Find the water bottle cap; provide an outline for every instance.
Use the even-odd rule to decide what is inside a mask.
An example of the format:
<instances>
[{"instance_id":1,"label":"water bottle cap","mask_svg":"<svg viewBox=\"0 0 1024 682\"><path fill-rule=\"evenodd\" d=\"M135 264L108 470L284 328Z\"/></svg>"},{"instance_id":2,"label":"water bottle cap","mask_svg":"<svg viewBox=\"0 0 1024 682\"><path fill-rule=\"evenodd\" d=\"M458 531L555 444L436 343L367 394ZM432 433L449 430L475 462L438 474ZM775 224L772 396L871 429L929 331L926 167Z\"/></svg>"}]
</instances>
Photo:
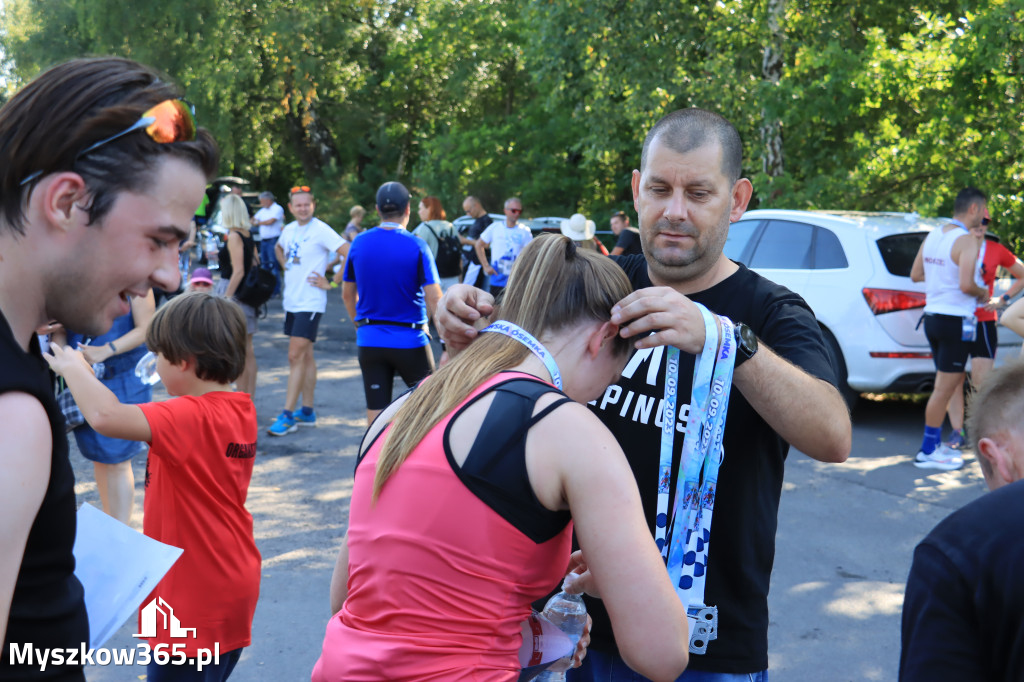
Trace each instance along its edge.
<instances>
[{"instance_id":1,"label":"water bottle cap","mask_svg":"<svg viewBox=\"0 0 1024 682\"><path fill-rule=\"evenodd\" d=\"M564 590L582 575L574 572L570 572L564 577L562 585L562 589Z\"/></svg>"}]
</instances>

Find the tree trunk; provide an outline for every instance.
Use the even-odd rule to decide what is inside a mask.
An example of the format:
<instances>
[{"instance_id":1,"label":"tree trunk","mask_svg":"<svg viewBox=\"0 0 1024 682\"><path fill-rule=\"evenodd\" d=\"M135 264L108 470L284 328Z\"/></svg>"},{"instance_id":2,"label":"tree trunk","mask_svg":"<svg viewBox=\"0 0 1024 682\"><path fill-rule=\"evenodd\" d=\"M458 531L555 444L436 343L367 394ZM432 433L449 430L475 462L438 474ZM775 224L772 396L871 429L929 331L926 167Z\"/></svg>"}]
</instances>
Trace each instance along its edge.
<instances>
[{"instance_id":1,"label":"tree trunk","mask_svg":"<svg viewBox=\"0 0 1024 682\"><path fill-rule=\"evenodd\" d=\"M780 21L785 9L785 0L768 0L768 15L769 41L764 49L762 65L762 78L768 83L774 86L780 82L784 63L783 48L785 37L780 27ZM780 177L784 171L783 143L781 122L775 117L770 118L766 110L762 108L762 124L760 131L763 148L763 171L770 177Z\"/></svg>"}]
</instances>

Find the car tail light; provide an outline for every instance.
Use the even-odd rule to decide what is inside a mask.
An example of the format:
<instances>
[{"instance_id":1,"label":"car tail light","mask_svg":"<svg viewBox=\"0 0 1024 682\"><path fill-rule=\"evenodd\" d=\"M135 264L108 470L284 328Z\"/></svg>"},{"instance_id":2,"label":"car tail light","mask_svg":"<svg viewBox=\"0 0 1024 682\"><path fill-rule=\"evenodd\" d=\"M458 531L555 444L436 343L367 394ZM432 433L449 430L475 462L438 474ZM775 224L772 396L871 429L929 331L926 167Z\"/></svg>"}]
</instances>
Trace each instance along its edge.
<instances>
[{"instance_id":1,"label":"car tail light","mask_svg":"<svg viewBox=\"0 0 1024 682\"><path fill-rule=\"evenodd\" d=\"M886 313L919 308L924 308L926 301L925 293L921 292L868 288L864 288L862 292L872 312L876 315Z\"/></svg>"}]
</instances>

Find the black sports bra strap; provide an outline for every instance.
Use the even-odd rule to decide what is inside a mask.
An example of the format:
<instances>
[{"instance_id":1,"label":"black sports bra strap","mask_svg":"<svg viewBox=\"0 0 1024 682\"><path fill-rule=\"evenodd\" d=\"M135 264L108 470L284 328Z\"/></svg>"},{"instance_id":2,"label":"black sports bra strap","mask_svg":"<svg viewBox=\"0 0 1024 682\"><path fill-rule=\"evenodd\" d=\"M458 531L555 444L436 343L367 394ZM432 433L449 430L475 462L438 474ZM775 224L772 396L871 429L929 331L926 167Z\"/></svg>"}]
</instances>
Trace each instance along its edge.
<instances>
[{"instance_id":1,"label":"black sports bra strap","mask_svg":"<svg viewBox=\"0 0 1024 682\"><path fill-rule=\"evenodd\" d=\"M488 459L479 461L478 473L483 474L491 473L495 467L499 465L514 446L525 447L524 439L532 426L556 409L567 402L574 402L569 398L563 397L543 409L538 413L520 424L515 432L510 433L497 449L489 453ZM535 401L528 406L532 411ZM467 463L470 457L467 456Z\"/></svg>"},{"instance_id":2,"label":"black sports bra strap","mask_svg":"<svg viewBox=\"0 0 1024 682\"><path fill-rule=\"evenodd\" d=\"M522 443L528 429L535 421L532 414L537 400L546 393L558 391L552 387L535 380L516 379L492 388L494 398L484 418L473 444L462 465L467 471L475 471L480 474L492 472L494 466L502 461L511 448Z\"/></svg>"},{"instance_id":3,"label":"black sports bra strap","mask_svg":"<svg viewBox=\"0 0 1024 682\"><path fill-rule=\"evenodd\" d=\"M562 397L543 409L531 418L524 426L526 430L527 430L546 416L563 404L573 402L569 397Z\"/></svg>"}]
</instances>

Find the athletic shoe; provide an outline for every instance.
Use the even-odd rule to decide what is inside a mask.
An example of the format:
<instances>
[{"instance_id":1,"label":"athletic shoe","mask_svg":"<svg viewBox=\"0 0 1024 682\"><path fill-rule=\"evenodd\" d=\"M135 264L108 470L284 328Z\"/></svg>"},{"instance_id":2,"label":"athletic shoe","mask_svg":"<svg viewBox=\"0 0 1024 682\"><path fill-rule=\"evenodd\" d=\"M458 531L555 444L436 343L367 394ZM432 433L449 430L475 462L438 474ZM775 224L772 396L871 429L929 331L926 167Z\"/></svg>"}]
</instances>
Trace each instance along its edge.
<instances>
[{"instance_id":1,"label":"athletic shoe","mask_svg":"<svg viewBox=\"0 0 1024 682\"><path fill-rule=\"evenodd\" d=\"M950 449L955 450L959 450L965 446L966 442L964 431L962 429L953 432L949 440L945 445Z\"/></svg>"},{"instance_id":2,"label":"athletic shoe","mask_svg":"<svg viewBox=\"0 0 1024 682\"><path fill-rule=\"evenodd\" d=\"M273 436L283 436L298 430L298 427L294 418L290 418L282 413L276 420L272 426L268 428L267 433Z\"/></svg>"},{"instance_id":3,"label":"athletic shoe","mask_svg":"<svg viewBox=\"0 0 1024 682\"><path fill-rule=\"evenodd\" d=\"M294 422L299 425L316 426L317 420L315 411L307 415L300 410L293 413Z\"/></svg>"},{"instance_id":4,"label":"athletic shoe","mask_svg":"<svg viewBox=\"0 0 1024 682\"><path fill-rule=\"evenodd\" d=\"M939 446L933 453L929 454L919 451L915 457L914 462L915 467L929 469L935 469L949 471L960 469L964 464L964 460L954 451L950 450L943 446Z\"/></svg>"}]
</instances>

